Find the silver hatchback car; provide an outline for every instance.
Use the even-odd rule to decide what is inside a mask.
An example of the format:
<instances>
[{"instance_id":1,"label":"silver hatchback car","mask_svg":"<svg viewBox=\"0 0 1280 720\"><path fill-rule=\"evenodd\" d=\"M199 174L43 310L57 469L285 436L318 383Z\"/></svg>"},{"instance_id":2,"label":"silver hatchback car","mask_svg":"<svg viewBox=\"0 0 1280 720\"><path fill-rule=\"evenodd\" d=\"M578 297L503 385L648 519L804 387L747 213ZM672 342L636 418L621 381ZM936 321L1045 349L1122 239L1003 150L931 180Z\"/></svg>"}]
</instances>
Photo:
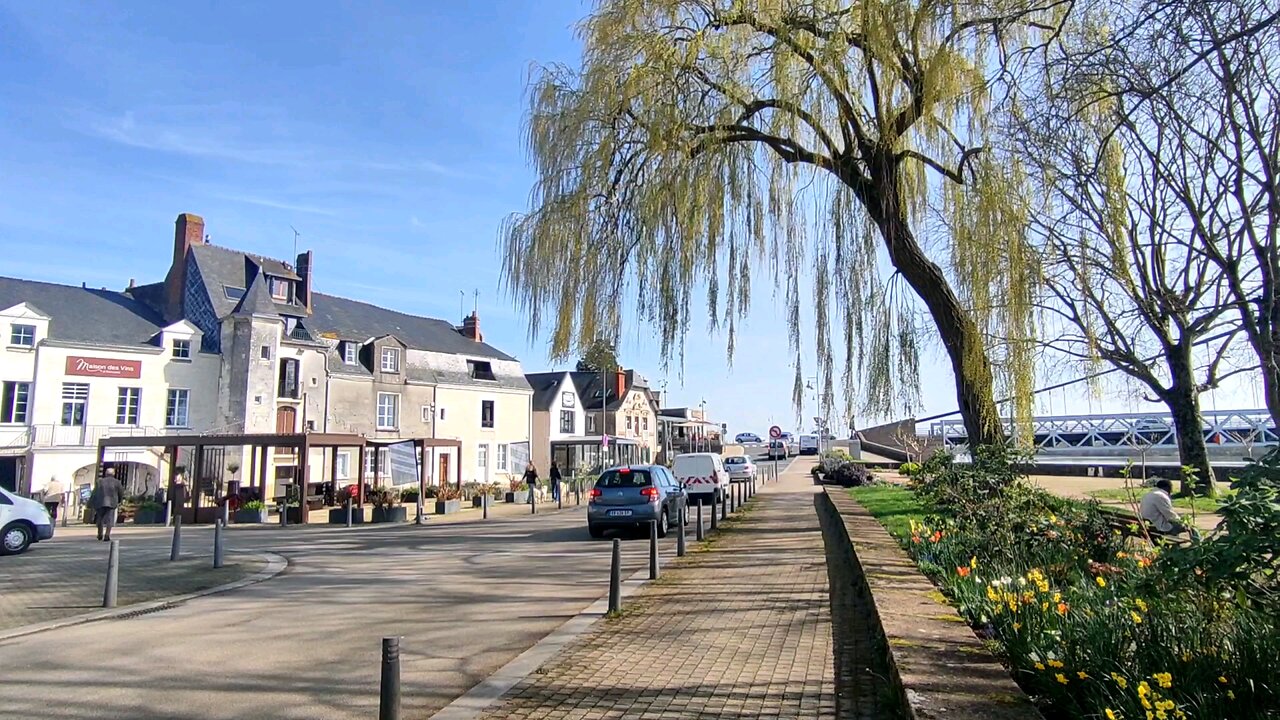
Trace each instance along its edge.
<instances>
[{"instance_id":1,"label":"silver hatchback car","mask_svg":"<svg viewBox=\"0 0 1280 720\"><path fill-rule=\"evenodd\" d=\"M664 537L669 527L678 521L677 514L684 500L684 491L668 468L658 465L634 465L608 469L602 473L591 492L587 512L588 528L592 537L601 538L607 529L621 529L646 527L650 521L657 521L658 537Z\"/></svg>"}]
</instances>

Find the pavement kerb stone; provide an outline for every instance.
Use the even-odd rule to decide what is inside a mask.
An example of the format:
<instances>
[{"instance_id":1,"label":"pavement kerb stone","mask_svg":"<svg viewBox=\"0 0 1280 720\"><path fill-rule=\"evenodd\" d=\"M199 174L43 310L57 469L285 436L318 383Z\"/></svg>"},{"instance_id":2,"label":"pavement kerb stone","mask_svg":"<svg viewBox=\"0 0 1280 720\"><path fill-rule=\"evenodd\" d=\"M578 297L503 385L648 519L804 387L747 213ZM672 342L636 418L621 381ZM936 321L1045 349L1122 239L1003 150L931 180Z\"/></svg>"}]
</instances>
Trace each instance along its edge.
<instances>
[{"instance_id":1,"label":"pavement kerb stone","mask_svg":"<svg viewBox=\"0 0 1280 720\"><path fill-rule=\"evenodd\" d=\"M938 600L938 590L883 526L842 488L827 488L825 495L848 535L854 563L873 600L873 610L887 642L889 664L908 716L914 720L945 718L952 720L1044 720L1042 715L997 659L981 643L967 624L954 622L958 617L952 605Z\"/></svg>"},{"instance_id":2,"label":"pavement kerb stone","mask_svg":"<svg viewBox=\"0 0 1280 720\"><path fill-rule=\"evenodd\" d=\"M236 554L255 556L266 561L265 567L253 575L225 584L190 593L170 596L148 601L110 609L106 609L24 626L0 632L0 643L37 633L161 609L180 604L198 598L238 589L269 580L285 570L289 563L284 557L275 553L254 551Z\"/></svg>"}]
</instances>

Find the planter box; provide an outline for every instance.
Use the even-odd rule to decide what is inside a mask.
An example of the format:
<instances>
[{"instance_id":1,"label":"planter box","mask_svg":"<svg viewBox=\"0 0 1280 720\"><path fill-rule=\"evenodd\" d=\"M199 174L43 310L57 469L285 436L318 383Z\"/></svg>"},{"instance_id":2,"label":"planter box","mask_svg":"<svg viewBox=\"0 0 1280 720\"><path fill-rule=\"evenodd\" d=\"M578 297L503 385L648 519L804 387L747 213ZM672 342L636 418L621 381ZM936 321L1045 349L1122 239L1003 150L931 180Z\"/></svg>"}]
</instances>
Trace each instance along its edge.
<instances>
[{"instance_id":1,"label":"planter box","mask_svg":"<svg viewBox=\"0 0 1280 720\"><path fill-rule=\"evenodd\" d=\"M507 503L527 504L529 500L529 491L520 491L518 492L510 492L506 493L505 499Z\"/></svg>"},{"instance_id":2,"label":"planter box","mask_svg":"<svg viewBox=\"0 0 1280 720\"><path fill-rule=\"evenodd\" d=\"M345 507L339 507L329 509L328 523L335 525L345 525L346 521L346 511ZM353 524L363 524L366 522L364 509L353 505L351 509L351 518Z\"/></svg>"},{"instance_id":3,"label":"planter box","mask_svg":"<svg viewBox=\"0 0 1280 720\"><path fill-rule=\"evenodd\" d=\"M241 509L236 510L233 515L233 521L237 524L264 524L268 522L268 511L265 507L259 510Z\"/></svg>"},{"instance_id":4,"label":"planter box","mask_svg":"<svg viewBox=\"0 0 1280 720\"><path fill-rule=\"evenodd\" d=\"M461 500L444 500L446 501L437 500L435 504L435 513L442 515L455 513L461 511Z\"/></svg>"},{"instance_id":5,"label":"planter box","mask_svg":"<svg viewBox=\"0 0 1280 720\"><path fill-rule=\"evenodd\" d=\"M164 524L166 519L166 510L163 508L152 510L136 510L132 519L132 523L138 525L145 525Z\"/></svg>"},{"instance_id":6,"label":"planter box","mask_svg":"<svg viewBox=\"0 0 1280 720\"><path fill-rule=\"evenodd\" d=\"M407 521L407 509L403 506L394 506L387 508L373 508L372 513L372 523L402 523Z\"/></svg>"},{"instance_id":7,"label":"planter box","mask_svg":"<svg viewBox=\"0 0 1280 720\"><path fill-rule=\"evenodd\" d=\"M302 524L303 510L298 507L289 507L287 510L287 519L289 524Z\"/></svg>"},{"instance_id":8,"label":"planter box","mask_svg":"<svg viewBox=\"0 0 1280 720\"><path fill-rule=\"evenodd\" d=\"M472 504L473 508L481 508L483 505L483 500L484 496L480 495L472 496Z\"/></svg>"}]
</instances>

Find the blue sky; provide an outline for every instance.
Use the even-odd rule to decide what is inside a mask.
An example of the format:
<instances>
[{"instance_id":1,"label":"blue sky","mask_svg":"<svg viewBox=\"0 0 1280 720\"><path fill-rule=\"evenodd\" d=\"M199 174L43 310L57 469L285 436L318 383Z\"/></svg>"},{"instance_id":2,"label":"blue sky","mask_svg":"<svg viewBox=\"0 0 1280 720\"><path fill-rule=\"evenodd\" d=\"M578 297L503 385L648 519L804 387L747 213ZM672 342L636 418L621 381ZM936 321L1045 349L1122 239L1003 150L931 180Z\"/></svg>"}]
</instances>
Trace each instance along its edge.
<instances>
[{"instance_id":1,"label":"blue sky","mask_svg":"<svg viewBox=\"0 0 1280 720\"><path fill-rule=\"evenodd\" d=\"M532 180L521 141L525 83L533 62L578 62L573 26L589 9L589 4L496 0L484 4L423 2L109 3L0 1L0 251L5 275L106 287L161 280L170 260L173 220L180 211L201 214L213 243L287 259L293 253L293 226L300 232L299 249L315 249L319 290L421 314L459 320L459 293L476 291L486 340L521 358L528 372L548 367L543 339L528 339L527 326L498 288L497 228L507 213L525 209ZM762 431L773 421L794 428L784 317L769 292L758 292L731 368L725 361L725 339L693 328L681 371L678 357L665 377L649 329L628 327L621 359L666 388L670 405L707 403L708 411L732 429ZM935 347L924 364L924 413L955 408L949 369ZM1057 399L1055 411L1099 409L1105 404L1078 393Z\"/></svg>"}]
</instances>

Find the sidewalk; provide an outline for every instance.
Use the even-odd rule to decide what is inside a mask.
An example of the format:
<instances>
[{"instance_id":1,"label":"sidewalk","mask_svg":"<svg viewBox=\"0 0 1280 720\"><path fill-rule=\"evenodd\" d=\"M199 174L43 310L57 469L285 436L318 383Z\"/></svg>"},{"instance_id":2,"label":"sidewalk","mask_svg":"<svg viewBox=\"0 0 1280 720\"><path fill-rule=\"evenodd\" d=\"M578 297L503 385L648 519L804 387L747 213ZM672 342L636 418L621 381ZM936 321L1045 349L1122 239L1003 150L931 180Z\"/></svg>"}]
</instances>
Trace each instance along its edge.
<instances>
[{"instance_id":1,"label":"sidewalk","mask_svg":"<svg viewBox=\"0 0 1280 720\"><path fill-rule=\"evenodd\" d=\"M703 547L680 560L670 559L660 579L645 586L624 603L621 617L601 619L590 631L515 687L484 716L493 719L691 718L835 718L835 699L831 615L824 544L813 504L814 487L807 473L808 463L795 463L777 484L763 488L751 505Z\"/></svg>"}]
</instances>

